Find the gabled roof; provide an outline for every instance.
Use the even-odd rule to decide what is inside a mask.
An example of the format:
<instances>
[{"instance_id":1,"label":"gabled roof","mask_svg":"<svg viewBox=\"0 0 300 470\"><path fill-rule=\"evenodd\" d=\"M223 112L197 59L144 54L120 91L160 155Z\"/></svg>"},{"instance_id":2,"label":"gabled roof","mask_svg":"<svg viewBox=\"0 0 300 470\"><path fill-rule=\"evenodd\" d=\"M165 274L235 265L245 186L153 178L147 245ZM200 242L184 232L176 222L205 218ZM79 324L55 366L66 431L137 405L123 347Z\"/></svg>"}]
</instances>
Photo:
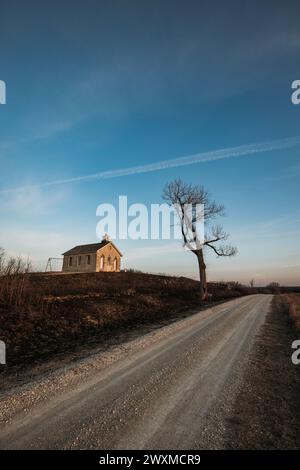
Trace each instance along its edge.
<instances>
[{"instance_id":1,"label":"gabled roof","mask_svg":"<svg viewBox=\"0 0 300 470\"><path fill-rule=\"evenodd\" d=\"M75 247L61 254L64 256L77 255L95 253L99 250L110 244L117 250L121 257L123 255L122 254L114 244L112 241L108 240L102 240L102 242L98 243L82 245L75 246Z\"/></svg>"}]
</instances>

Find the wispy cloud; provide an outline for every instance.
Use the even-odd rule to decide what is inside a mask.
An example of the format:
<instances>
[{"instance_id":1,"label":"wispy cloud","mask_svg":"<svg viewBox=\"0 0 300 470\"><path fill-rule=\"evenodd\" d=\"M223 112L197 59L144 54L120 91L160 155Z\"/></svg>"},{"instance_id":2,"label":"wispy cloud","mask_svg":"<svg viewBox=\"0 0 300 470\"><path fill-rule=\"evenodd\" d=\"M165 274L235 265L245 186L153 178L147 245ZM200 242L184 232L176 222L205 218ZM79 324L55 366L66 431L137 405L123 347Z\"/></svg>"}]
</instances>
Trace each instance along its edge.
<instances>
[{"instance_id":1,"label":"wispy cloud","mask_svg":"<svg viewBox=\"0 0 300 470\"><path fill-rule=\"evenodd\" d=\"M295 137L265 142L226 148L196 154L157 162L148 164L104 171L92 174L51 181L50 182L40 183L34 185L11 188L4 188L0 189L0 193L6 193L18 191L30 188L37 188L54 186L80 182L84 182L103 179L107 179L145 173L178 167L224 159L239 157L289 148L300 145L300 135Z\"/></svg>"},{"instance_id":2,"label":"wispy cloud","mask_svg":"<svg viewBox=\"0 0 300 470\"><path fill-rule=\"evenodd\" d=\"M33 217L43 215L49 212L65 201L68 196L69 191L65 188L61 188L57 191L46 191L38 187L30 187L25 189L19 189L18 191L10 192L0 192L0 214L3 215L3 213L17 214L19 216Z\"/></svg>"}]
</instances>

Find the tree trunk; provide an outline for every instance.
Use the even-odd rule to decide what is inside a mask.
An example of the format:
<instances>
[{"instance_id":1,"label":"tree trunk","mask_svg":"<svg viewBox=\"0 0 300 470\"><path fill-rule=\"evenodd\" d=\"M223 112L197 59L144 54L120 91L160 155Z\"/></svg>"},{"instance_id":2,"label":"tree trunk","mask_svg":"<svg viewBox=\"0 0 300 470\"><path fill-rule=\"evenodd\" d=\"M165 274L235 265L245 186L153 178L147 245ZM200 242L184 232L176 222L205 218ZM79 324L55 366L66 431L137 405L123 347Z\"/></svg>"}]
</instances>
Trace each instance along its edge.
<instances>
[{"instance_id":1,"label":"tree trunk","mask_svg":"<svg viewBox=\"0 0 300 470\"><path fill-rule=\"evenodd\" d=\"M208 298L208 294L206 276L206 265L204 261L204 257L202 249L195 251L196 257L197 255L199 269L200 285L201 300L207 300Z\"/></svg>"}]
</instances>

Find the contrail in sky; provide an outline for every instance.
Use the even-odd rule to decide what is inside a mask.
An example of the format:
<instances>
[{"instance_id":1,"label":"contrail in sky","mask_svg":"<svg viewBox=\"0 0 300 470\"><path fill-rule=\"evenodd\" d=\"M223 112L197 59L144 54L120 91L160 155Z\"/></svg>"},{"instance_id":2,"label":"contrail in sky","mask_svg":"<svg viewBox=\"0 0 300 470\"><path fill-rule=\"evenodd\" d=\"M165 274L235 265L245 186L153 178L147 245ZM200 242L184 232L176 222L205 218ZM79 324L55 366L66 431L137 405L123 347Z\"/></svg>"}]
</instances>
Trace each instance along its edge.
<instances>
[{"instance_id":1,"label":"contrail in sky","mask_svg":"<svg viewBox=\"0 0 300 470\"><path fill-rule=\"evenodd\" d=\"M25 186L5 189L5 188L0 189L0 193L8 193L31 188L41 188L80 182L84 182L103 179L107 179L132 175L145 173L183 166L229 158L241 157L246 155L255 154L277 150L290 148L295 146L300 145L300 136L297 136L289 138L260 143L251 144L210 151L152 163L136 166L99 172L97 173L57 180Z\"/></svg>"}]
</instances>

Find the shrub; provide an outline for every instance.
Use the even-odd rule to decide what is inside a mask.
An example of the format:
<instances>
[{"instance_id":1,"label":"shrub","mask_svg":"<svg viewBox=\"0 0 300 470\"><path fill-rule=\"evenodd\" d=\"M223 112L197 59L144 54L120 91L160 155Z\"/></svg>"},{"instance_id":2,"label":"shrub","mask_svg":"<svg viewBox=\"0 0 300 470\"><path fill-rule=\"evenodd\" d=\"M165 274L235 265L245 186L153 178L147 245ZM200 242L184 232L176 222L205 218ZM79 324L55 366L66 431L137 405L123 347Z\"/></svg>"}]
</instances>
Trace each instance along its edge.
<instances>
[{"instance_id":1,"label":"shrub","mask_svg":"<svg viewBox=\"0 0 300 470\"><path fill-rule=\"evenodd\" d=\"M6 305L14 307L18 306L22 306L28 303L27 280L27 275L31 269L31 264L29 260L24 261L21 257L11 257L7 258L3 249L0 247L0 302Z\"/></svg>"}]
</instances>

